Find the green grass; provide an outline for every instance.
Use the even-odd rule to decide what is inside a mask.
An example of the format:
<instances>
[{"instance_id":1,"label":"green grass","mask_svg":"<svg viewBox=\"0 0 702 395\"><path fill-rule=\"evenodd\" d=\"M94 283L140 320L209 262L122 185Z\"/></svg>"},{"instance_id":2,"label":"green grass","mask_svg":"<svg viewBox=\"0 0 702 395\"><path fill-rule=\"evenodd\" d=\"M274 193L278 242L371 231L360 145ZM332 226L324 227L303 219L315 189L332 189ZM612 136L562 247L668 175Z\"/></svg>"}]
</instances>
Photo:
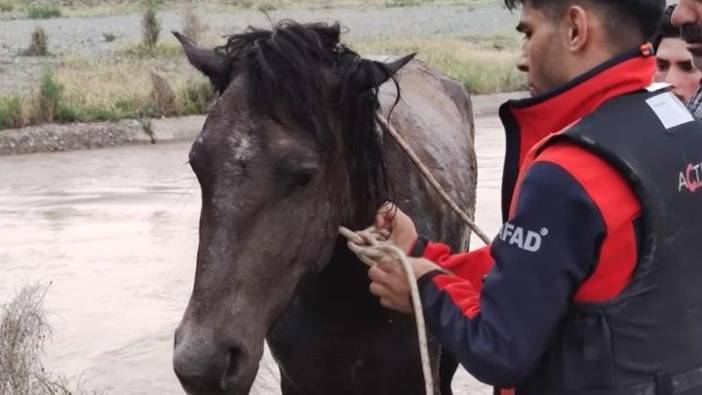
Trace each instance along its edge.
<instances>
[{"instance_id":1,"label":"green grass","mask_svg":"<svg viewBox=\"0 0 702 395\"><path fill-rule=\"evenodd\" d=\"M60 8L56 5L50 4L38 4L32 3L27 7L26 11L28 18L33 19L45 19L54 18L62 16L62 12Z\"/></svg>"},{"instance_id":2,"label":"green grass","mask_svg":"<svg viewBox=\"0 0 702 395\"><path fill-rule=\"evenodd\" d=\"M515 38L496 36L498 37L440 37L418 38L389 38L367 41L359 41L352 44L352 48L361 53L368 54L384 54L405 55L414 52L418 53L418 59L423 60L432 67L461 82L468 92L474 94L482 94L522 90L525 82L523 75L516 69L519 41Z\"/></svg>"},{"instance_id":3,"label":"green grass","mask_svg":"<svg viewBox=\"0 0 702 395\"><path fill-rule=\"evenodd\" d=\"M16 96L12 96L8 97L0 97L0 129L16 128L24 126L23 123L22 110L23 106L21 97Z\"/></svg>"}]
</instances>

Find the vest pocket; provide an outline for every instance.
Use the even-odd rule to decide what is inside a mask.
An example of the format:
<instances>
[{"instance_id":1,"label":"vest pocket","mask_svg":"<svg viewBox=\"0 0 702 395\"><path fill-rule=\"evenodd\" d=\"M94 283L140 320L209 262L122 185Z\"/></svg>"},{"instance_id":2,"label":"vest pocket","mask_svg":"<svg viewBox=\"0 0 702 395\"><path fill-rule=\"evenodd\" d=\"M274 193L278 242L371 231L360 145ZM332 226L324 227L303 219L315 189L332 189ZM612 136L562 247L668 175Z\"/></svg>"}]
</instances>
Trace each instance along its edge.
<instances>
[{"instance_id":1,"label":"vest pocket","mask_svg":"<svg viewBox=\"0 0 702 395\"><path fill-rule=\"evenodd\" d=\"M610 388L616 386L616 381L614 365L614 353L611 329L603 307L598 305L577 306L566 323L564 328L562 360L562 385L568 390L578 390L602 388Z\"/></svg>"}]
</instances>

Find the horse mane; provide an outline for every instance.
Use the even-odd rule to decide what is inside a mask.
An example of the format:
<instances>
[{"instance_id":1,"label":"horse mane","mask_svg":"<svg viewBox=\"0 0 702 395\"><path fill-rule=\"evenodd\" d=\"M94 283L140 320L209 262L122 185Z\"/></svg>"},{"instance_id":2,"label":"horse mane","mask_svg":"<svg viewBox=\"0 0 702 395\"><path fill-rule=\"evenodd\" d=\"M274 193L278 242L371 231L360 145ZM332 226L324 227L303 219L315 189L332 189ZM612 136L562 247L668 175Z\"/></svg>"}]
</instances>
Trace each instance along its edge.
<instances>
[{"instance_id":1,"label":"horse mane","mask_svg":"<svg viewBox=\"0 0 702 395\"><path fill-rule=\"evenodd\" d=\"M373 211L383 202L390 199L392 189L378 128L377 116L379 108L378 89L371 81L372 75L364 70L369 62L340 42L340 25L320 23L304 24L286 20L276 24L270 29L249 28L242 33L229 36L226 44L215 50L227 56L232 68L248 72L248 98L253 111L259 115L268 116L313 140L322 155L337 155L338 137L332 131L332 114L336 114L340 123L353 202L356 208ZM221 93L227 86L218 86ZM363 216L368 214L354 213Z\"/></svg>"}]
</instances>

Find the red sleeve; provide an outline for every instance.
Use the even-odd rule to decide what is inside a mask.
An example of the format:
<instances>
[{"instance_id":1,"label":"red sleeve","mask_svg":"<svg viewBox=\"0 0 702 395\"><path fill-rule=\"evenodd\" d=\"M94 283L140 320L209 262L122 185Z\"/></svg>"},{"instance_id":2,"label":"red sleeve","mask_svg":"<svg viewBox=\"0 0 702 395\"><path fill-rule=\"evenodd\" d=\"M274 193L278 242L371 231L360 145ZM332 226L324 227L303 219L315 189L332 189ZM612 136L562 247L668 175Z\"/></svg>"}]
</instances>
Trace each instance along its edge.
<instances>
[{"instance_id":1,"label":"red sleeve","mask_svg":"<svg viewBox=\"0 0 702 395\"><path fill-rule=\"evenodd\" d=\"M444 269L451 272L457 276L469 281L475 290L479 292L482 287L483 279L492 268L494 261L490 253L490 245L471 252L452 254L450 249L447 245L439 243L428 242L423 254L423 257L435 263Z\"/></svg>"}]
</instances>

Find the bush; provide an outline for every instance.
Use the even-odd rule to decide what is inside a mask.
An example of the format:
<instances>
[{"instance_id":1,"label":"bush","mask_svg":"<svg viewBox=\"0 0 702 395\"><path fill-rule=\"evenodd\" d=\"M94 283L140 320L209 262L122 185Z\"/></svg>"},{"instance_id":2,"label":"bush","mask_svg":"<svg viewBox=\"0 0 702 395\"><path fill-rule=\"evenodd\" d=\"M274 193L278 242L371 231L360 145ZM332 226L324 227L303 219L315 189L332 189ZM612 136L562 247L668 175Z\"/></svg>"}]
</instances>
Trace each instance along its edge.
<instances>
[{"instance_id":1,"label":"bush","mask_svg":"<svg viewBox=\"0 0 702 395\"><path fill-rule=\"evenodd\" d=\"M48 37L45 31L40 27L36 27L31 36L31 40L30 44L28 48L22 52L23 55L28 56L48 56Z\"/></svg>"},{"instance_id":2,"label":"bush","mask_svg":"<svg viewBox=\"0 0 702 395\"><path fill-rule=\"evenodd\" d=\"M52 18L59 17L63 14L60 9L57 5L51 4L41 4L33 3L28 6L27 11L27 16L31 19L47 19Z\"/></svg>"},{"instance_id":3,"label":"bush","mask_svg":"<svg viewBox=\"0 0 702 395\"><path fill-rule=\"evenodd\" d=\"M116 39L116 35L112 33L103 33L103 37L106 42L112 42Z\"/></svg>"},{"instance_id":4,"label":"bush","mask_svg":"<svg viewBox=\"0 0 702 395\"><path fill-rule=\"evenodd\" d=\"M46 70L41 77L40 81L39 92L35 99L35 111L34 115L39 122L55 122L57 113L64 89L63 85L56 81L51 70Z\"/></svg>"},{"instance_id":5,"label":"bush","mask_svg":"<svg viewBox=\"0 0 702 395\"><path fill-rule=\"evenodd\" d=\"M54 376L44 368L42 360L44 345L51 333L51 329L47 321L43 307L43 303L48 287L37 285L33 285L22 288L10 303L0 305L0 394L33 395L65 395L100 394L106 392L84 391L79 382L74 386L70 385L69 380L62 376Z\"/></svg>"},{"instance_id":6,"label":"bush","mask_svg":"<svg viewBox=\"0 0 702 395\"><path fill-rule=\"evenodd\" d=\"M50 331L42 308L43 300L46 290L37 286L24 288L9 304L1 306L0 317L0 393L7 394L34 394L39 393L45 380L41 356L44 342Z\"/></svg>"},{"instance_id":7,"label":"bush","mask_svg":"<svg viewBox=\"0 0 702 395\"><path fill-rule=\"evenodd\" d=\"M0 12L11 12L14 8L13 4L9 3L2 2L1 4L0 2Z\"/></svg>"},{"instance_id":8,"label":"bush","mask_svg":"<svg viewBox=\"0 0 702 395\"><path fill-rule=\"evenodd\" d=\"M158 41L161 29L161 24L157 17L158 7L158 2L155 0L146 0L147 9L143 16L142 21L143 43L145 47L152 49L155 47Z\"/></svg>"},{"instance_id":9,"label":"bush","mask_svg":"<svg viewBox=\"0 0 702 395\"><path fill-rule=\"evenodd\" d=\"M24 109L22 99L19 97L0 97L0 129L15 128L23 127L25 123L23 115Z\"/></svg>"}]
</instances>

